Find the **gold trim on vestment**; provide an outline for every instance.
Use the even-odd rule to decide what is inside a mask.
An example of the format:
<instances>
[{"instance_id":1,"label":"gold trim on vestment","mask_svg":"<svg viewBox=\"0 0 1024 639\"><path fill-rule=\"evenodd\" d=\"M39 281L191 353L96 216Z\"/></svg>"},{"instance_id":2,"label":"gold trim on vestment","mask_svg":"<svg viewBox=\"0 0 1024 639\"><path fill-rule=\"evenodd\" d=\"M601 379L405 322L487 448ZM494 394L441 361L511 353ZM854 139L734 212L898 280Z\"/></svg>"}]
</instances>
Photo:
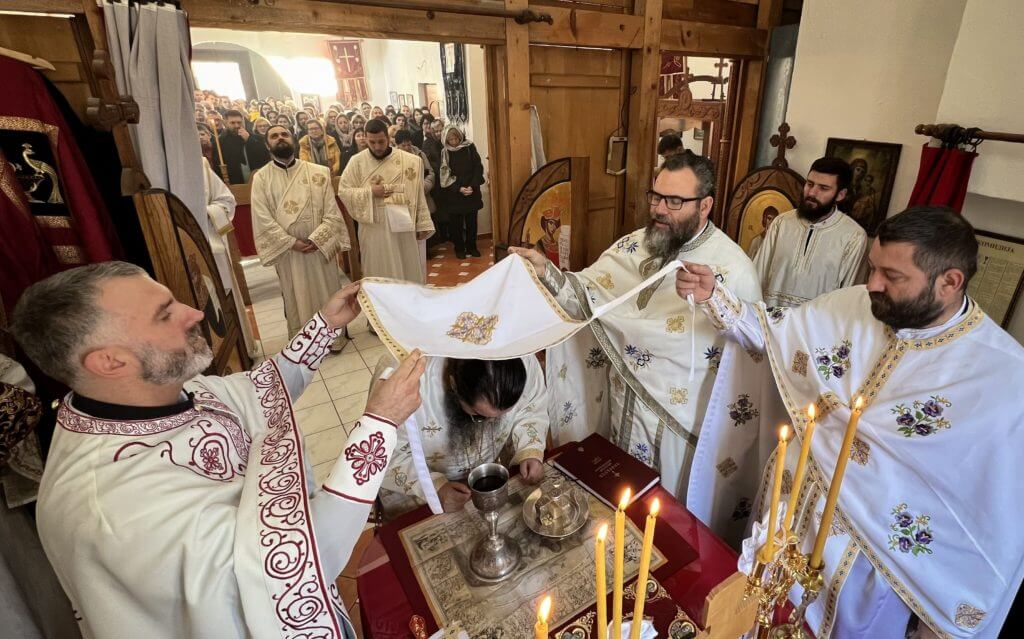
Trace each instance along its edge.
<instances>
[{"instance_id":1,"label":"gold trim on vestment","mask_svg":"<svg viewBox=\"0 0 1024 639\"><path fill-rule=\"evenodd\" d=\"M31 216L31 212L27 204L23 189L18 181L16 176L1 150L0 153L0 189L11 201L14 206L22 213L27 216Z\"/></svg>"},{"instance_id":2,"label":"gold trim on vestment","mask_svg":"<svg viewBox=\"0 0 1024 639\"><path fill-rule=\"evenodd\" d=\"M974 309L957 325L937 337L920 340L902 340L897 338L893 330L886 328L888 339L886 347L858 392L865 400L865 409L871 404L891 375L907 350L926 350L947 344L966 334L979 325L984 313L975 305ZM943 631L921 604L913 592L887 566L880 556L874 552L864 537L855 527L842 508L837 505L836 510L840 523L860 550L909 608L941 639L951 639L951 635ZM765 341L773 376L794 427L802 438L807 428L806 408L796 404L789 392L785 377L786 367L779 362L770 342L769 323L762 306L755 306L756 313ZM807 475L822 491L829 485L829 481L812 455L808 457Z\"/></svg>"},{"instance_id":3,"label":"gold trim on vestment","mask_svg":"<svg viewBox=\"0 0 1024 639\"><path fill-rule=\"evenodd\" d=\"M60 263L72 265L81 265L86 263L86 259L81 247L73 245L54 245L52 248L56 255Z\"/></svg>"},{"instance_id":4,"label":"gold trim on vestment","mask_svg":"<svg viewBox=\"0 0 1024 639\"><path fill-rule=\"evenodd\" d=\"M49 124L37 119L13 116L0 116L0 129L16 130L42 133L46 134L49 139L55 163L59 163L57 148L59 137L59 128L55 125Z\"/></svg>"},{"instance_id":5,"label":"gold trim on vestment","mask_svg":"<svg viewBox=\"0 0 1024 639\"><path fill-rule=\"evenodd\" d=\"M815 635L817 637L829 637L833 629L838 601L841 591L851 571L853 565L860 551L855 542L850 540L843 552L842 558L838 567L833 573L826 598L824 612L821 623Z\"/></svg>"},{"instance_id":6,"label":"gold trim on vestment","mask_svg":"<svg viewBox=\"0 0 1024 639\"><path fill-rule=\"evenodd\" d=\"M45 228L56 228L71 229L71 221L69 217L65 216L42 215L33 216L38 225Z\"/></svg>"}]
</instances>

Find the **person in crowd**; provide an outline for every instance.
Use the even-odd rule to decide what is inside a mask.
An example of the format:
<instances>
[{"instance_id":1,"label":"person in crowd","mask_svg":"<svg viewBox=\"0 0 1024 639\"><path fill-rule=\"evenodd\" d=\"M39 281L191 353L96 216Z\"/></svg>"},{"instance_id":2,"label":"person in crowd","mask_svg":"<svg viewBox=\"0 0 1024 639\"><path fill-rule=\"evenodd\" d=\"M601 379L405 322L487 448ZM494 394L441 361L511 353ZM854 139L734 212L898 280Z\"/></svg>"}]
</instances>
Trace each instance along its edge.
<instances>
[{"instance_id":1,"label":"person in crowd","mask_svg":"<svg viewBox=\"0 0 1024 639\"><path fill-rule=\"evenodd\" d=\"M353 129L365 127L367 120L360 111L352 115L351 118Z\"/></svg>"},{"instance_id":2,"label":"person in crowd","mask_svg":"<svg viewBox=\"0 0 1024 639\"><path fill-rule=\"evenodd\" d=\"M412 109L411 105L406 104L401 106L399 110L400 113L406 116L407 119L411 119Z\"/></svg>"},{"instance_id":3,"label":"person in crowd","mask_svg":"<svg viewBox=\"0 0 1024 639\"><path fill-rule=\"evenodd\" d=\"M344 112L340 112L335 116L334 136L343 154L347 148L354 146L353 133L353 128L350 118Z\"/></svg>"},{"instance_id":4,"label":"person in crowd","mask_svg":"<svg viewBox=\"0 0 1024 639\"><path fill-rule=\"evenodd\" d=\"M424 136L424 117L423 112L419 109L414 109L408 123L408 128L412 135L412 143L418 148L422 148Z\"/></svg>"},{"instance_id":5,"label":"person in crowd","mask_svg":"<svg viewBox=\"0 0 1024 639\"><path fill-rule=\"evenodd\" d=\"M408 130L408 118L406 115L399 113L394 118L394 124L401 130Z\"/></svg>"},{"instance_id":6,"label":"person in crowd","mask_svg":"<svg viewBox=\"0 0 1024 639\"><path fill-rule=\"evenodd\" d=\"M244 184L247 180L250 171L245 148L251 134L246 130L243 124L245 117L240 111L233 109L226 112L225 119L225 131L219 135L220 150L223 155L223 161L227 167L230 184Z\"/></svg>"},{"instance_id":7,"label":"person in crowd","mask_svg":"<svg viewBox=\"0 0 1024 639\"><path fill-rule=\"evenodd\" d=\"M396 109L394 105L389 104L385 109L385 115L391 123L395 123L395 117L397 113Z\"/></svg>"},{"instance_id":8,"label":"person in crowd","mask_svg":"<svg viewBox=\"0 0 1024 639\"><path fill-rule=\"evenodd\" d=\"M370 102L363 101L360 105L360 111L363 117L364 122L372 117L372 108Z\"/></svg>"},{"instance_id":9,"label":"person in crowd","mask_svg":"<svg viewBox=\"0 0 1024 639\"><path fill-rule=\"evenodd\" d=\"M435 208L432 214L432 219L436 230L435 235L428 239L428 251L449 241L448 225L449 217L447 213L440 204L439 199L440 186L439 181L443 145L441 141L444 125L442 121L426 114L432 119L428 122L425 115L424 136L421 148L435 174L435 181L432 196L435 203Z\"/></svg>"},{"instance_id":10,"label":"person in crowd","mask_svg":"<svg viewBox=\"0 0 1024 639\"><path fill-rule=\"evenodd\" d=\"M207 121L212 123L212 128L218 136L225 132L225 128L224 117L215 109L207 109Z\"/></svg>"},{"instance_id":11,"label":"person in crowd","mask_svg":"<svg viewBox=\"0 0 1024 639\"><path fill-rule=\"evenodd\" d=\"M432 218L436 209L436 205L433 199L432 194L436 180L436 174L428 159L422 150L415 147L412 142L412 134L406 130L399 130L394 134L395 147L410 154L419 156L423 164L424 172L423 186L428 208L431 214Z\"/></svg>"},{"instance_id":12,"label":"person in crowd","mask_svg":"<svg viewBox=\"0 0 1024 639\"><path fill-rule=\"evenodd\" d=\"M203 122L197 122L197 129L200 141L203 156L220 177L225 177L221 174L220 157L217 152L216 146L213 142L213 132L209 125Z\"/></svg>"},{"instance_id":13,"label":"person in crowd","mask_svg":"<svg viewBox=\"0 0 1024 639\"><path fill-rule=\"evenodd\" d=\"M381 118L385 117L385 113L383 109L378 106L374 106L368 119L374 119Z\"/></svg>"},{"instance_id":14,"label":"person in crowd","mask_svg":"<svg viewBox=\"0 0 1024 639\"><path fill-rule=\"evenodd\" d=\"M449 126L444 133L439 176L440 190L437 205L444 210L449 219L449 235L454 245L456 256L462 260L468 255L481 258L477 245L477 213L484 206L480 187L484 184L483 165L475 145L455 126Z\"/></svg>"},{"instance_id":15,"label":"person in crowd","mask_svg":"<svg viewBox=\"0 0 1024 639\"><path fill-rule=\"evenodd\" d=\"M387 131L389 143L389 145L393 147L396 146L395 138L395 134L401 129L397 124L392 124L387 127Z\"/></svg>"},{"instance_id":16,"label":"person in crowd","mask_svg":"<svg viewBox=\"0 0 1024 639\"><path fill-rule=\"evenodd\" d=\"M307 128L307 124L311 117L309 113L303 110L299 110L295 115L295 124L294 135L295 139L300 140L306 135L308 134Z\"/></svg>"},{"instance_id":17,"label":"person in crowd","mask_svg":"<svg viewBox=\"0 0 1024 639\"><path fill-rule=\"evenodd\" d=\"M272 124L265 118L259 116L253 124L253 130L249 138L246 143L246 153L248 160L251 173L266 165L270 160L270 155L266 145L266 134Z\"/></svg>"},{"instance_id":18,"label":"person in crowd","mask_svg":"<svg viewBox=\"0 0 1024 639\"><path fill-rule=\"evenodd\" d=\"M326 134L324 126L319 119L311 119L306 123L308 134L299 141L299 156L302 160L323 166L329 169L333 177L341 174L341 151L336 141L333 137Z\"/></svg>"},{"instance_id":19,"label":"person in crowd","mask_svg":"<svg viewBox=\"0 0 1024 639\"><path fill-rule=\"evenodd\" d=\"M294 136L294 124L290 116L284 113L282 113L277 116L275 120L271 120L272 123L277 126L282 126L293 132Z\"/></svg>"}]
</instances>

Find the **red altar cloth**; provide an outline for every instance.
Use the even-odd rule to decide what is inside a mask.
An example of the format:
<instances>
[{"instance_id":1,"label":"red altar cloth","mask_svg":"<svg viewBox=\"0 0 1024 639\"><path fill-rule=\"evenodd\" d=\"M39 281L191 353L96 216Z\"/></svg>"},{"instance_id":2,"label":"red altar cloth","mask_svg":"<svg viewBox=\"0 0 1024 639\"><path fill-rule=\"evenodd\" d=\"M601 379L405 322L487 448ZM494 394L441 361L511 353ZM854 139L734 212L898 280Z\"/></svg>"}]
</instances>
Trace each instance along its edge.
<instances>
[{"instance_id":1,"label":"red altar cloth","mask_svg":"<svg viewBox=\"0 0 1024 639\"><path fill-rule=\"evenodd\" d=\"M642 529L650 501L656 497L662 501L658 527L667 525L697 552L698 557L668 575L657 574L657 578L666 590L693 620L700 622L706 597L713 588L736 571L737 554L694 516L666 490L658 485L627 510L627 514ZM364 637L368 639L407 639L412 636L408 628L409 621L415 612L403 588L378 534L363 555L357 575L357 584ZM429 509L425 506L387 525L402 528L431 515Z\"/></svg>"}]
</instances>

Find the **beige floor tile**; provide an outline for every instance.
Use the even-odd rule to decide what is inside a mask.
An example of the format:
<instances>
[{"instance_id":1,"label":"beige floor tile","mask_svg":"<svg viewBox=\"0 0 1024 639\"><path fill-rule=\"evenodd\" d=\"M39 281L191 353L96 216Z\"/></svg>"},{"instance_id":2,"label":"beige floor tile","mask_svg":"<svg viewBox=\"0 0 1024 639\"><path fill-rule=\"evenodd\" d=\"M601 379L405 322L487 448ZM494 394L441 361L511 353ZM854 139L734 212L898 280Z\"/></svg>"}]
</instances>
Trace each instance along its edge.
<instances>
[{"instance_id":1,"label":"beige floor tile","mask_svg":"<svg viewBox=\"0 0 1024 639\"><path fill-rule=\"evenodd\" d=\"M374 370L382 356L389 355L389 351L385 346L381 345L382 346L366 349L360 349L359 353L366 365L370 370Z\"/></svg>"},{"instance_id":2,"label":"beige floor tile","mask_svg":"<svg viewBox=\"0 0 1024 639\"><path fill-rule=\"evenodd\" d=\"M367 391L369 388L371 377L370 371L364 367L362 370L342 374L325 380L327 388L332 400L338 400L359 393Z\"/></svg>"},{"instance_id":3,"label":"beige floor tile","mask_svg":"<svg viewBox=\"0 0 1024 639\"><path fill-rule=\"evenodd\" d=\"M287 337L287 322L283 319L280 321L263 323L258 322L261 339L270 339L274 338Z\"/></svg>"},{"instance_id":4,"label":"beige floor tile","mask_svg":"<svg viewBox=\"0 0 1024 639\"><path fill-rule=\"evenodd\" d=\"M338 400L334 400L334 404L343 423L348 424L356 421L364 412L368 396L367 391Z\"/></svg>"},{"instance_id":5,"label":"beige floor tile","mask_svg":"<svg viewBox=\"0 0 1024 639\"><path fill-rule=\"evenodd\" d=\"M324 379L328 379L342 374L365 370L366 367L358 353L350 352L327 356L322 362L319 370Z\"/></svg>"},{"instance_id":6,"label":"beige floor tile","mask_svg":"<svg viewBox=\"0 0 1024 639\"><path fill-rule=\"evenodd\" d=\"M313 381L307 387L296 402L294 406L296 410L300 410L321 404L331 401L330 396L323 381Z\"/></svg>"},{"instance_id":7,"label":"beige floor tile","mask_svg":"<svg viewBox=\"0 0 1024 639\"><path fill-rule=\"evenodd\" d=\"M378 347L383 346L383 344L377 336L367 332L356 335L353 336L353 341L357 348L361 351L367 350Z\"/></svg>"},{"instance_id":8,"label":"beige floor tile","mask_svg":"<svg viewBox=\"0 0 1024 639\"><path fill-rule=\"evenodd\" d=\"M355 335L368 332L369 328L365 315L360 315L348 325L349 334L354 337Z\"/></svg>"},{"instance_id":9,"label":"beige floor tile","mask_svg":"<svg viewBox=\"0 0 1024 639\"><path fill-rule=\"evenodd\" d=\"M315 484L318 486L322 485L326 480L334 465L335 460L331 460L313 467Z\"/></svg>"},{"instance_id":10,"label":"beige floor tile","mask_svg":"<svg viewBox=\"0 0 1024 639\"><path fill-rule=\"evenodd\" d=\"M263 338L262 341L264 352L269 356L275 355L281 351L290 340L287 336L283 336L279 337L275 337Z\"/></svg>"},{"instance_id":11,"label":"beige floor tile","mask_svg":"<svg viewBox=\"0 0 1024 639\"><path fill-rule=\"evenodd\" d=\"M328 402L296 411L296 420L303 433L308 436L321 431L341 425L341 420L333 403Z\"/></svg>"},{"instance_id":12,"label":"beige floor tile","mask_svg":"<svg viewBox=\"0 0 1024 639\"><path fill-rule=\"evenodd\" d=\"M311 463L314 467L335 461L341 452L347 438L346 431L339 426L316 433L305 438L306 451Z\"/></svg>"}]
</instances>

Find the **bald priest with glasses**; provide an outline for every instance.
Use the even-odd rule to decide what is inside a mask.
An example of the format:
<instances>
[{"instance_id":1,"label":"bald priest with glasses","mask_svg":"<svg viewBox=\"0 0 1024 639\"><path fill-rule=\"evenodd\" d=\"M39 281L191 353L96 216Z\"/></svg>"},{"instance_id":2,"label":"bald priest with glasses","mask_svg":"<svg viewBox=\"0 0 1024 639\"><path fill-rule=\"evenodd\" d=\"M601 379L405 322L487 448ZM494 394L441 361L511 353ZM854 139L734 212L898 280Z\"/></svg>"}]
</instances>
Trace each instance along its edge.
<instances>
[{"instance_id":1,"label":"bald priest with glasses","mask_svg":"<svg viewBox=\"0 0 1024 639\"><path fill-rule=\"evenodd\" d=\"M580 439L596 429L621 448L659 472L663 486L684 501L691 465L701 426L725 343L709 320L674 293L674 273L669 273L646 287L636 297L614 308L569 340L548 350L546 369L552 439L556 445ZM619 239L590 267L575 273L564 273L533 249L511 248L530 262L543 282L567 312L578 318L590 317L593 309L629 291L673 260L708 261L718 278L745 301L761 300L758 275L744 251L708 219L715 200L715 173L712 161L688 152L667 157L647 197L651 212L647 225Z\"/></svg>"}]
</instances>

